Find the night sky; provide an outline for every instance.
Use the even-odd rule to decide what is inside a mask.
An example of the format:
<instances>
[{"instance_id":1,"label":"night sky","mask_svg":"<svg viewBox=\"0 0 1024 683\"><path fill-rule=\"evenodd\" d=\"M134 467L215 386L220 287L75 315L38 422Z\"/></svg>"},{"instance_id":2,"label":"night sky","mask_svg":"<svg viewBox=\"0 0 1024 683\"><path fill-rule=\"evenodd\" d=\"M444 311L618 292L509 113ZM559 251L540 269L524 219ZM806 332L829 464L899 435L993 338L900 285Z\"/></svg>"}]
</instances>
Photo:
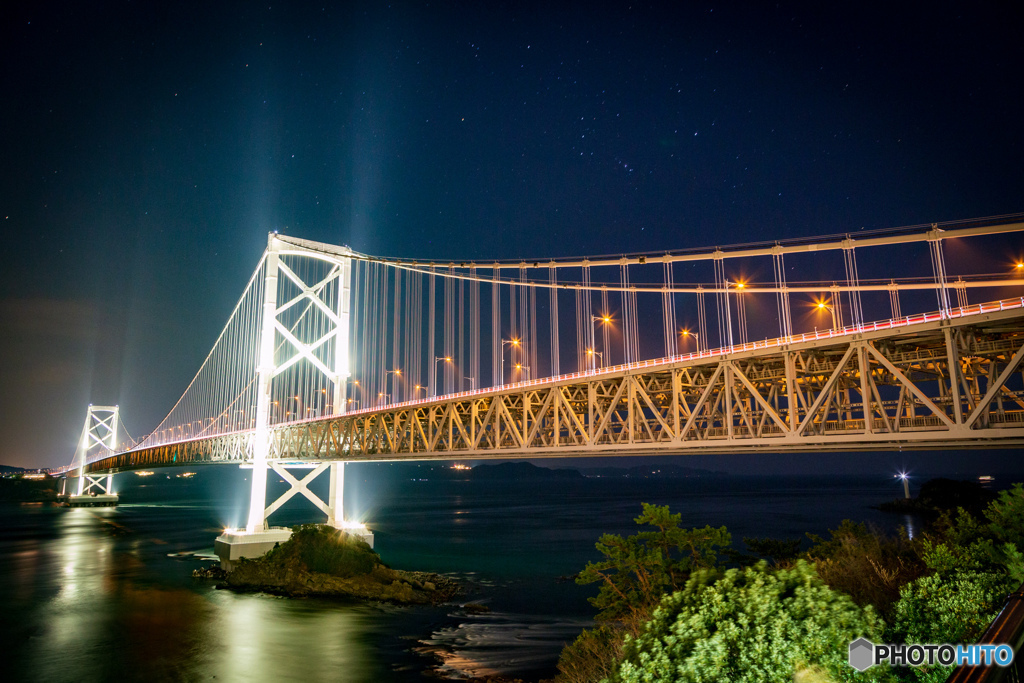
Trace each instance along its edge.
<instances>
[{"instance_id":1,"label":"night sky","mask_svg":"<svg viewBox=\"0 0 1024 683\"><path fill-rule=\"evenodd\" d=\"M262 253L268 230L348 246L365 253L426 258L481 259L608 254L739 243L1000 215L1024 210L1023 45L1013 3L929 3L917 9L859 3L666 3L662 5L599 3L346 3L335 6L265 3L33 2L0 10L0 220L4 258L0 270L0 464L40 467L70 462L88 403L121 405L124 423L135 437L155 427L197 371Z\"/></svg>"}]
</instances>

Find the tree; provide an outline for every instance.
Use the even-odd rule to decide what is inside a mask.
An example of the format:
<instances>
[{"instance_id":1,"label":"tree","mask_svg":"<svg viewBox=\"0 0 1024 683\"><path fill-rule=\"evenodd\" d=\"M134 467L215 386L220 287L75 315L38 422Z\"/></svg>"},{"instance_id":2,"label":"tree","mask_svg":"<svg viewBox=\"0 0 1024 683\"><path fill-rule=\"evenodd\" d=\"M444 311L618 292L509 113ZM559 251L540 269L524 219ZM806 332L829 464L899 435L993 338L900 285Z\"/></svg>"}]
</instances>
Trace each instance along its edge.
<instances>
[{"instance_id":1,"label":"tree","mask_svg":"<svg viewBox=\"0 0 1024 683\"><path fill-rule=\"evenodd\" d=\"M985 511L985 515L989 522L989 531L997 539L1005 543L1014 543L1018 549L1024 547L1024 484L1016 483L1010 489L1001 491L996 500L989 504Z\"/></svg>"},{"instance_id":2,"label":"tree","mask_svg":"<svg viewBox=\"0 0 1024 683\"><path fill-rule=\"evenodd\" d=\"M634 520L637 524L651 526L654 530L642 531L626 538L612 534L604 534L595 545L605 558L601 561L588 563L577 579L580 585L601 582L598 595L589 601L600 610L597 618L601 621L619 621L635 632L664 594L681 588L692 570L716 566L719 552L730 547L731 537L724 526L717 529L707 526L702 529L680 530L681 514L671 514L667 506L656 506L644 503L642 514Z\"/></svg>"},{"instance_id":3,"label":"tree","mask_svg":"<svg viewBox=\"0 0 1024 683\"><path fill-rule=\"evenodd\" d=\"M901 591L901 598L893 609L893 623L887 636L890 642L923 643L970 643L976 640L998 613L1014 583L1006 574L976 571L971 569L956 569L922 577L907 585ZM953 666L933 665L912 670L918 681L926 683L939 683L946 680ZM937 555L944 563L948 558L942 550Z\"/></svg>"},{"instance_id":4,"label":"tree","mask_svg":"<svg viewBox=\"0 0 1024 683\"><path fill-rule=\"evenodd\" d=\"M656 681L755 683L790 683L798 672L824 672L835 681L894 681L887 667L873 667L860 674L846 664L849 643L862 636L880 643L884 625L871 607L859 607L847 596L830 589L818 577L813 566L802 559L790 568L770 570L765 561L742 569L694 571L683 589L665 597L637 638L626 638L622 664L610 680L614 683L652 683Z\"/></svg>"}]
</instances>

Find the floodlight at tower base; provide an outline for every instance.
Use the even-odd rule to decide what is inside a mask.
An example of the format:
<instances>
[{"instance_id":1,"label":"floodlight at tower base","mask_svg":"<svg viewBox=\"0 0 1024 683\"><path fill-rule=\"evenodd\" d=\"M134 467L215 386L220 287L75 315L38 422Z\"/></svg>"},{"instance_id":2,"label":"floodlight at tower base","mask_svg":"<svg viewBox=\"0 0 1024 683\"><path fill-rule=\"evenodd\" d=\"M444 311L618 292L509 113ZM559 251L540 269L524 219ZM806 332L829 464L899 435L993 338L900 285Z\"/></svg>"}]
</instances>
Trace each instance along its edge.
<instances>
[{"instance_id":1,"label":"floodlight at tower base","mask_svg":"<svg viewBox=\"0 0 1024 683\"><path fill-rule=\"evenodd\" d=\"M374 534L365 524L343 520L343 521L332 523L330 525L355 538L366 543L372 549L374 546Z\"/></svg>"}]
</instances>

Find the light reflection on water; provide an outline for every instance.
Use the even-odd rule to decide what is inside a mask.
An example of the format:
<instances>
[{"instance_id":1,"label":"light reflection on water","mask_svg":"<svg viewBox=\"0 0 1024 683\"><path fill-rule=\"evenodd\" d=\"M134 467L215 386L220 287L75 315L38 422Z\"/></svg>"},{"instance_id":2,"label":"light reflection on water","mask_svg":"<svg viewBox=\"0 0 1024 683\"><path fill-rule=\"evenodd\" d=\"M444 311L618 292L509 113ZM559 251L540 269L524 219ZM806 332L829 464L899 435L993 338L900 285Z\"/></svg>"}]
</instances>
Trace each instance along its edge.
<instances>
[{"instance_id":1,"label":"light reflection on water","mask_svg":"<svg viewBox=\"0 0 1024 683\"><path fill-rule=\"evenodd\" d=\"M870 519L867 506L887 499L885 485L810 484L748 481L621 482L599 481L506 483L418 482L373 488L360 480L362 498L375 501L369 520L377 534L378 550L391 566L455 574L467 582L470 592L458 601L486 601L493 614L467 616L456 607L408 608L280 598L215 590L210 583L190 578L196 560L172 558L170 554L209 549L227 514L215 478L224 467L191 480L122 490L127 504L117 508L77 509L0 506L0 636L10 652L6 668L19 680L283 680L418 681L435 657L443 661L442 673L520 675L527 678L550 677L561 645L575 638L594 612L585 600L596 588L578 587L568 578L595 556L594 543L601 532L632 534L641 502L668 504L691 526L727 524L734 536L801 536L804 531L823 533L844 518ZM299 504L281 511L283 525L316 519L318 514ZM905 520L886 516L893 527Z\"/></svg>"}]
</instances>

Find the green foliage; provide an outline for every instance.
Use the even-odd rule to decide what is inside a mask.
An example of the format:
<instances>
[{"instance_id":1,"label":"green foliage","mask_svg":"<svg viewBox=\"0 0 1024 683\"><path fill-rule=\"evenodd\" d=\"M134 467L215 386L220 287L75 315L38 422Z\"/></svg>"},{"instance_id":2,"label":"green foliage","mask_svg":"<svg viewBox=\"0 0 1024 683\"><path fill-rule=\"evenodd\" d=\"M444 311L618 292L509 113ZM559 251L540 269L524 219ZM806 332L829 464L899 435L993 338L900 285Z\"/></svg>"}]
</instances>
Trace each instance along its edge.
<instances>
[{"instance_id":1,"label":"green foliage","mask_svg":"<svg viewBox=\"0 0 1024 683\"><path fill-rule=\"evenodd\" d=\"M693 570L716 566L719 552L730 547L731 537L725 527L684 530L679 528L681 514L671 514L667 506L655 506L644 503L642 514L635 519L636 523L655 528L626 538L611 534L604 534L595 545L605 558L601 561L588 563L577 579L579 585L601 582L598 595L589 601L600 610L598 620L623 622L634 632L647 617L664 593L679 589Z\"/></svg>"},{"instance_id":2,"label":"green foliage","mask_svg":"<svg viewBox=\"0 0 1024 683\"><path fill-rule=\"evenodd\" d=\"M765 561L743 569L695 571L683 589L665 598L636 639L627 637L622 664L610 680L616 683L651 683L659 681L754 683L790 683L798 672L807 680L823 680L823 673L837 681L888 681L893 679L887 668L874 667L860 674L846 664L849 642L863 636L880 643L884 624L871 607L859 608L849 597L830 589L818 577L813 566L802 560L790 568L769 570Z\"/></svg>"},{"instance_id":3,"label":"green foliage","mask_svg":"<svg viewBox=\"0 0 1024 683\"><path fill-rule=\"evenodd\" d=\"M989 532L998 540L1005 543L1012 543L1019 548L1024 547L1024 484L1016 483L1008 490L1001 491L996 499L986 509L984 513L989 522Z\"/></svg>"},{"instance_id":4,"label":"green foliage","mask_svg":"<svg viewBox=\"0 0 1024 683\"><path fill-rule=\"evenodd\" d=\"M299 560L309 571L322 573L344 578L370 573L380 562L380 558L366 543L326 525L308 524L294 527L291 538L285 543L277 547L266 556L269 561L286 560L291 557Z\"/></svg>"},{"instance_id":5,"label":"green foliage","mask_svg":"<svg viewBox=\"0 0 1024 683\"><path fill-rule=\"evenodd\" d=\"M906 537L892 538L870 530L863 524L844 520L836 530L830 531L830 538L826 539L812 534L807 534L814 544L807 554L815 561L819 577L830 587L848 594L859 606L872 605L883 615L887 615L890 608L899 598L900 587L924 573L926 568L913 544Z\"/></svg>"},{"instance_id":6,"label":"green foliage","mask_svg":"<svg viewBox=\"0 0 1024 683\"><path fill-rule=\"evenodd\" d=\"M950 572L938 573L920 578L904 587L893 611L893 623L887 636L891 641L913 643L968 643L976 641L1001 608L1008 592L1017 584L1005 574L967 570L957 570ZM912 670L917 680L923 683L938 683L945 681L953 667L934 666Z\"/></svg>"},{"instance_id":7,"label":"green foliage","mask_svg":"<svg viewBox=\"0 0 1024 683\"><path fill-rule=\"evenodd\" d=\"M564 648L559 657L557 683L592 683L606 679L613 675L621 657L624 633L621 629L608 624L604 624L594 629L584 630L576 640Z\"/></svg>"},{"instance_id":8,"label":"green foliage","mask_svg":"<svg viewBox=\"0 0 1024 683\"><path fill-rule=\"evenodd\" d=\"M920 578L901 589L901 598L894 608L891 636L913 643L973 642L983 631L1001 607L1013 584L1005 575L968 570L945 574L934 574Z\"/></svg>"}]
</instances>

